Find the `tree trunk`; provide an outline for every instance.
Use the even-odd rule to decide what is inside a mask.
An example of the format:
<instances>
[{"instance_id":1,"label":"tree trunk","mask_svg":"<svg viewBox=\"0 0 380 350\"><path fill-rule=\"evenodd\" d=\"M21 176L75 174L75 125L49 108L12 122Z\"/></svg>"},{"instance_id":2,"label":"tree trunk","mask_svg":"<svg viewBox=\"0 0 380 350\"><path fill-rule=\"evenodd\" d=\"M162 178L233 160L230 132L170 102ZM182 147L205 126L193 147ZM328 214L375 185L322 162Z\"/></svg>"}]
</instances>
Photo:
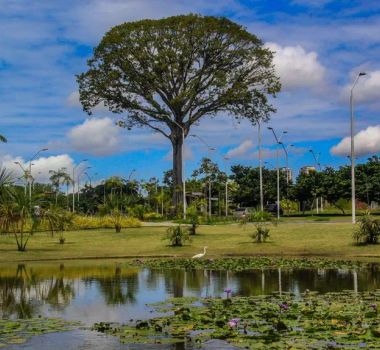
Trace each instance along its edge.
<instances>
[{"instance_id":1,"label":"tree trunk","mask_svg":"<svg viewBox=\"0 0 380 350\"><path fill-rule=\"evenodd\" d=\"M182 135L182 131L177 132L179 133L174 134L171 141L173 149L173 204L176 208L178 213L180 207L181 209L183 205L183 189L182 166L182 150L183 144Z\"/></svg>"}]
</instances>

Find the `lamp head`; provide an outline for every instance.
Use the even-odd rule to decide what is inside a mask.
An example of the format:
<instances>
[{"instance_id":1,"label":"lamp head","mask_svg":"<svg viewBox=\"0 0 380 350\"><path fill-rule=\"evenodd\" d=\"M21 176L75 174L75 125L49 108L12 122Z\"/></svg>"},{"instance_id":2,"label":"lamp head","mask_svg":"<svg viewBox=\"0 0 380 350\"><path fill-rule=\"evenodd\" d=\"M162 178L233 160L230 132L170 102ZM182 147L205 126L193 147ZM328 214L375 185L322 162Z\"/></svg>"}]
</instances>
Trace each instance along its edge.
<instances>
[{"instance_id":1,"label":"lamp head","mask_svg":"<svg viewBox=\"0 0 380 350\"><path fill-rule=\"evenodd\" d=\"M367 74L366 72L361 72L357 75L362 76L368 75Z\"/></svg>"},{"instance_id":2,"label":"lamp head","mask_svg":"<svg viewBox=\"0 0 380 350\"><path fill-rule=\"evenodd\" d=\"M40 151L47 151L48 149L49 148L44 148Z\"/></svg>"}]
</instances>

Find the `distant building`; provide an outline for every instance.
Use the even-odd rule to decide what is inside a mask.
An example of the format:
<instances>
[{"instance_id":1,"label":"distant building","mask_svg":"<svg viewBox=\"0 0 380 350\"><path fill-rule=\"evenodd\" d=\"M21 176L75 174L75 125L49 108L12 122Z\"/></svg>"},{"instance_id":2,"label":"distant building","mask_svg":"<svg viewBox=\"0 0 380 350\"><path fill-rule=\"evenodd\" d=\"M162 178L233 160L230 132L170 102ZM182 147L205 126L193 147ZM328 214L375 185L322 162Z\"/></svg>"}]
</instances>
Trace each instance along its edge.
<instances>
[{"instance_id":1,"label":"distant building","mask_svg":"<svg viewBox=\"0 0 380 350\"><path fill-rule=\"evenodd\" d=\"M289 181L292 181L293 177L293 173L291 168L282 167L281 169L280 167L280 171L284 173L286 177Z\"/></svg>"},{"instance_id":2,"label":"distant building","mask_svg":"<svg viewBox=\"0 0 380 350\"><path fill-rule=\"evenodd\" d=\"M305 166L301 168L300 171L301 174L305 174L308 175L312 172L316 172L316 168L313 166Z\"/></svg>"}]
</instances>

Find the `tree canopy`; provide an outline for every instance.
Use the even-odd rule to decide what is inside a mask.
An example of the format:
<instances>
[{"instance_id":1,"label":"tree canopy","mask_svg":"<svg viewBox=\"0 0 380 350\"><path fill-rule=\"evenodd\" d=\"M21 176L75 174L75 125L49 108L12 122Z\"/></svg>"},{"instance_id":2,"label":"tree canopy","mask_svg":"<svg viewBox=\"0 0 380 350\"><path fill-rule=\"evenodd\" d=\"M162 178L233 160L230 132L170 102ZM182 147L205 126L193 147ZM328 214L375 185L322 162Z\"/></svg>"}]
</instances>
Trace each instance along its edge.
<instances>
[{"instance_id":1,"label":"tree canopy","mask_svg":"<svg viewBox=\"0 0 380 350\"><path fill-rule=\"evenodd\" d=\"M192 125L207 116L214 116L220 112L226 112L238 119L246 118L255 123L258 119L266 121L275 110L268 100L268 95L274 96L281 88L272 63L273 53L265 47L260 39L229 19L190 14L155 20L144 20L122 24L114 27L106 33L99 45L95 48L93 57L88 61L88 71L78 76L80 99L85 111L91 114L93 108L99 104L104 104L111 111L119 115L118 125L128 128L137 127L147 127L165 136L171 141L173 149L173 184L176 189L180 188L182 183L182 150L183 138L187 136ZM181 201L181 191L175 190L174 203Z\"/></svg>"}]
</instances>

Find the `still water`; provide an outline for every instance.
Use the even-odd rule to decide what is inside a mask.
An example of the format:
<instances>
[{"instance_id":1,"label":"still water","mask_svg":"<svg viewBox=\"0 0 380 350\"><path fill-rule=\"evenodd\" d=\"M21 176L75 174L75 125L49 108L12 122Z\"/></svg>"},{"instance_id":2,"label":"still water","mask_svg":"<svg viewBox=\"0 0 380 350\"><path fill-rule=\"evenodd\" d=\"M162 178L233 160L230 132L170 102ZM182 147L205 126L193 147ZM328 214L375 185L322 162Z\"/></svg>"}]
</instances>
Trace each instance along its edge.
<instances>
[{"instance_id":1,"label":"still water","mask_svg":"<svg viewBox=\"0 0 380 350\"><path fill-rule=\"evenodd\" d=\"M58 317L81 322L88 326L100 321L128 323L134 320L152 317L156 315L148 304L163 301L169 298L185 296L212 297L223 296L226 288L231 289L233 295L249 296L276 292L291 292L297 295L308 289L323 293L327 292L347 290L366 291L380 289L380 271L378 267L355 270L328 269L290 270L279 269L238 272L199 270L188 271L178 270L160 270L144 268L129 268L121 262L93 263L87 262L82 266L75 263L65 264L33 265L23 264L18 265L0 266L0 313L2 318L28 318L40 316ZM7 347L11 349L116 349L149 349L145 346L120 345L117 339L87 331L76 331L67 333L34 337L26 344ZM210 344L209 349L223 349L225 344ZM183 349L180 344L169 349ZM164 347L148 347L152 349L164 349Z\"/></svg>"}]
</instances>

